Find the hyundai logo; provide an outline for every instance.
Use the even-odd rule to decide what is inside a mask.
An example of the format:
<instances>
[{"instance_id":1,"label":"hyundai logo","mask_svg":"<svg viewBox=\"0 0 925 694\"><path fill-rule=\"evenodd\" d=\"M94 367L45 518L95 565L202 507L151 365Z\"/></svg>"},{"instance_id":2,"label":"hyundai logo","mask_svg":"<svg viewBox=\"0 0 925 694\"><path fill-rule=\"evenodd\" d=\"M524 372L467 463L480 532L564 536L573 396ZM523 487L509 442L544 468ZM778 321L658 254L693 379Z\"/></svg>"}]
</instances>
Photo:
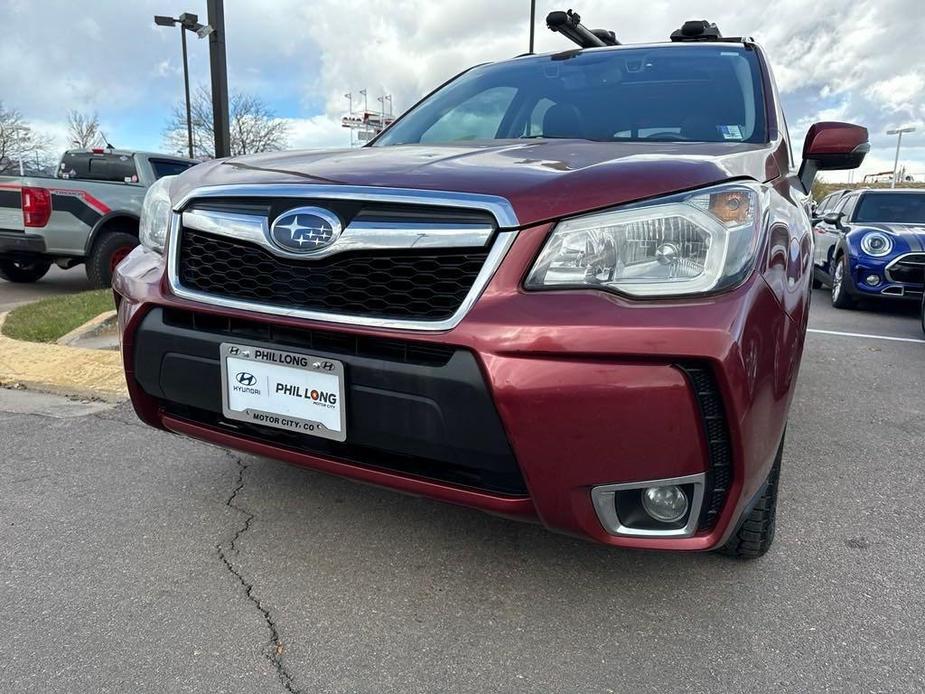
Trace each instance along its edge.
<instances>
[{"instance_id":1,"label":"hyundai logo","mask_svg":"<svg viewBox=\"0 0 925 694\"><path fill-rule=\"evenodd\" d=\"M287 252L299 254L309 254L330 246L340 235L342 228L340 220L333 212L316 207L302 207L289 210L276 218L270 229L271 241L278 247Z\"/></svg>"},{"instance_id":2,"label":"hyundai logo","mask_svg":"<svg viewBox=\"0 0 925 694\"><path fill-rule=\"evenodd\" d=\"M239 372L235 377L239 384L248 387L255 385L257 380L255 376L247 372Z\"/></svg>"}]
</instances>

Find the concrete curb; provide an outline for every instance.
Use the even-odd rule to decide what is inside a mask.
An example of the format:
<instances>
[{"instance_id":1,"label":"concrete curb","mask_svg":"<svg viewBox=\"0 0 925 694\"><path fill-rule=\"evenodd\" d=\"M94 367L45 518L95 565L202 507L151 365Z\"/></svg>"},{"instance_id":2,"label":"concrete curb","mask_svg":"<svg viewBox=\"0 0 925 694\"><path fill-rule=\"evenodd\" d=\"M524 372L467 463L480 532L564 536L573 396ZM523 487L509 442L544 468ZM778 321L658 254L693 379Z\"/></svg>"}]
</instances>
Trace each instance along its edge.
<instances>
[{"instance_id":1,"label":"concrete curb","mask_svg":"<svg viewBox=\"0 0 925 694\"><path fill-rule=\"evenodd\" d=\"M87 336L92 336L105 327L107 323L115 319L117 313L114 309L103 313L90 320L66 334L57 340L55 344L63 346L74 346L76 342Z\"/></svg>"},{"instance_id":2,"label":"concrete curb","mask_svg":"<svg viewBox=\"0 0 925 694\"><path fill-rule=\"evenodd\" d=\"M34 390L87 397L116 402L128 398L120 352L70 347L54 344L24 342L12 339L0 334L0 386L8 387L18 385ZM0 316L0 330L8 314L3 312Z\"/></svg>"}]
</instances>

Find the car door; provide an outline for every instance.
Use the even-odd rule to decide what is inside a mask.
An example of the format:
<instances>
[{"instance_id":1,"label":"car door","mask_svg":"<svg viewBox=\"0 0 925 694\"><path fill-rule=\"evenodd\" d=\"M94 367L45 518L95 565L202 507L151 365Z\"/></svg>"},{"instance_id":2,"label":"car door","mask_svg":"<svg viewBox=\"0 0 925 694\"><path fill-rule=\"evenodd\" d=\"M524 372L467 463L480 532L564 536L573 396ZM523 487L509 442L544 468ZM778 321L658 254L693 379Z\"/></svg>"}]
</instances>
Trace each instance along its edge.
<instances>
[{"instance_id":1,"label":"car door","mask_svg":"<svg viewBox=\"0 0 925 694\"><path fill-rule=\"evenodd\" d=\"M833 249L843 232L839 226L821 219L814 228L815 250L814 254L817 267L831 274L830 261ZM825 214L842 213L847 205L855 196L851 195L845 195L833 206Z\"/></svg>"},{"instance_id":2,"label":"car door","mask_svg":"<svg viewBox=\"0 0 925 694\"><path fill-rule=\"evenodd\" d=\"M814 264L821 269L824 269L825 260L825 256L821 255L819 235L823 232L818 228L822 222L822 218L832 207L836 199L836 194L830 194L822 199L818 205L812 220L813 224L814 248Z\"/></svg>"}]
</instances>

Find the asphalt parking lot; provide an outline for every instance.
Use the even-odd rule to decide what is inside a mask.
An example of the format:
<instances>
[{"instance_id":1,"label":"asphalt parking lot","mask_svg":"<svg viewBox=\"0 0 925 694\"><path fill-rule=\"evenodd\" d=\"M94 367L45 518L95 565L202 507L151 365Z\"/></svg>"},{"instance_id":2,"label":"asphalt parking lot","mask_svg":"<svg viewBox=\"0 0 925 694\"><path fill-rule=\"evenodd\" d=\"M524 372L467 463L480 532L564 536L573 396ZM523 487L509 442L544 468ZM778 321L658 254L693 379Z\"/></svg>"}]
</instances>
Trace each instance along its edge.
<instances>
[{"instance_id":1,"label":"asphalt parking lot","mask_svg":"<svg viewBox=\"0 0 925 694\"><path fill-rule=\"evenodd\" d=\"M46 276L40 281L29 284L19 284L0 280L0 312L5 312L20 304L45 298L50 296L80 292L93 289L82 266L68 270L63 270L53 265Z\"/></svg>"},{"instance_id":2,"label":"asphalt parking lot","mask_svg":"<svg viewBox=\"0 0 925 694\"><path fill-rule=\"evenodd\" d=\"M0 394L0 690L21 692L130 691L185 692L655 692L676 691L925 692L925 494L925 344L914 311L834 311L818 290L785 452L776 545L764 559L742 564L713 555L681 555L613 550L479 513L372 488L265 460L241 456L143 428L126 405L111 409L13 391ZM860 332L902 340L835 335Z\"/></svg>"}]
</instances>

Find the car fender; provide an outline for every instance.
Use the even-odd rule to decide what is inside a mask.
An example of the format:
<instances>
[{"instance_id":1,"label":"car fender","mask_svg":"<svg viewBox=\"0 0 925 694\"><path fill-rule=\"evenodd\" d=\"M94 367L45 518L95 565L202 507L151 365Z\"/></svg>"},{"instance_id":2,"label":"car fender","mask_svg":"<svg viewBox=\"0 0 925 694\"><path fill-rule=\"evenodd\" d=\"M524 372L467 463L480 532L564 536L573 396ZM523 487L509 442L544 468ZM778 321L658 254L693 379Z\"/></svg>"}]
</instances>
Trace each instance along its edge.
<instances>
[{"instance_id":1,"label":"car fender","mask_svg":"<svg viewBox=\"0 0 925 694\"><path fill-rule=\"evenodd\" d=\"M102 229L114 220L119 219L123 219L137 226L139 222L139 216L131 212L124 210L114 210L101 217L92 228L85 244L85 254L89 255L95 241Z\"/></svg>"}]
</instances>

